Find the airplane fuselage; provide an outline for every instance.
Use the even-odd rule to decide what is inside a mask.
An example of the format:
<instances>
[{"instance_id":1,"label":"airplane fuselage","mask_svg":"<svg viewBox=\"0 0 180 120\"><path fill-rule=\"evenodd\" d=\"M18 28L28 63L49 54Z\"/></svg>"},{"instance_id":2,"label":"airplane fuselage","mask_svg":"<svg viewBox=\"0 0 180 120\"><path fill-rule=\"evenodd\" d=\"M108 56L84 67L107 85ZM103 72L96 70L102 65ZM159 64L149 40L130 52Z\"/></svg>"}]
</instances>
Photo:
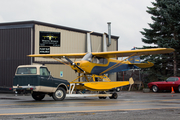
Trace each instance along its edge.
<instances>
[{"instance_id":1,"label":"airplane fuselage","mask_svg":"<svg viewBox=\"0 0 180 120\"><path fill-rule=\"evenodd\" d=\"M115 72L126 71L135 67L136 69L137 67L133 65L131 65L129 61L123 61L107 58L103 58L107 60L103 62L99 62L93 61L83 60L75 62L76 66L77 65L84 70L86 74L97 74L97 75L110 73ZM83 71L77 70L79 69L73 66L70 67L80 73Z\"/></svg>"}]
</instances>

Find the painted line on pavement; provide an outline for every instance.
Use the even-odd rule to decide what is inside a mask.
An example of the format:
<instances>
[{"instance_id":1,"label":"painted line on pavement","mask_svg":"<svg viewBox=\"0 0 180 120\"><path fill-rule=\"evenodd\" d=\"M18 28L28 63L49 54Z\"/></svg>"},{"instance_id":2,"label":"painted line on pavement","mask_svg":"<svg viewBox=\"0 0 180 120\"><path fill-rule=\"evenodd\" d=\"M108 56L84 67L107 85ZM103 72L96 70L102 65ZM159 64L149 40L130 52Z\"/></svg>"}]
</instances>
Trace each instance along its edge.
<instances>
[{"instance_id":1,"label":"painted line on pavement","mask_svg":"<svg viewBox=\"0 0 180 120\"><path fill-rule=\"evenodd\" d=\"M180 107L163 107L159 108L146 108L132 109L122 109L108 110L93 110L79 111L64 111L50 112L39 112L25 113L6 113L0 114L0 116L15 115L30 115L45 114L59 114L62 113L60 114L64 113L68 113L66 114L71 113L84 113L99 112L114 112L118 111L116 112L127 111L134 111L149 110L153 110L168 109L179 109Z\"/></svg>"}]
</instances>

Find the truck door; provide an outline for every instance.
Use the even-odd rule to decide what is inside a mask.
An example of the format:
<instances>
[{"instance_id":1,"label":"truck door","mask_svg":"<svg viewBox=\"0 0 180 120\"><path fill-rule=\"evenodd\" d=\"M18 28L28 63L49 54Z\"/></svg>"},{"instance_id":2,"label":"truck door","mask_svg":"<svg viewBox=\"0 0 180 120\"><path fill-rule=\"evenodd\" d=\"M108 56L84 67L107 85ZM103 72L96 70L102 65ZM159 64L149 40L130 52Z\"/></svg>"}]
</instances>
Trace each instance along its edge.
<instances>
[{"instance_id":1,"label":"truck door","mask_svg":"<svg viewBox=\"0 0 180 120\"><path fill-rule=\"evenodd\" d=\"M49 91L47 92L52 91L52 78L50 74L50 73L46 67L40 67L40 77L41 81L40 79L41 89L43 91Z\"/></svg>"}]
</instances>

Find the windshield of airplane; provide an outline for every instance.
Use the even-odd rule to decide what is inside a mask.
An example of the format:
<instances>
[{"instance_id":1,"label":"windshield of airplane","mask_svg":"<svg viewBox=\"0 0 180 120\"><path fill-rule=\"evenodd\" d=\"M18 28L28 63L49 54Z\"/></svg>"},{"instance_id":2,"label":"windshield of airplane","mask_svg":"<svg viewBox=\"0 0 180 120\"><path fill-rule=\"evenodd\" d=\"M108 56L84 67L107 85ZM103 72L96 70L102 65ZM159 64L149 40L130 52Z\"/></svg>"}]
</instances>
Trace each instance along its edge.
<instances>
[{"instance_id":1,"label":"windshield of airplane","mask_svg":"<svg viewBox=\"0 0 180 120\"><path fill-rule=\"evenodd\" d=\"M94 56L90 53L88 53L81 59L84 60L91 61L92 60L92 56Z\"/></svg>"},{"instance_id":2,"label":"windshield of airplane","mask_svg":"<svg viewBox=\"0 0 180 120\"><path fill-rule=\"evenodd\" d=\"M83 58L82 60L86 60L93 63L102 64L107 64L108 62L106 58L102 58L100 57L94 56L90 53L87 53Z\"/></svg>"}]
</instances>

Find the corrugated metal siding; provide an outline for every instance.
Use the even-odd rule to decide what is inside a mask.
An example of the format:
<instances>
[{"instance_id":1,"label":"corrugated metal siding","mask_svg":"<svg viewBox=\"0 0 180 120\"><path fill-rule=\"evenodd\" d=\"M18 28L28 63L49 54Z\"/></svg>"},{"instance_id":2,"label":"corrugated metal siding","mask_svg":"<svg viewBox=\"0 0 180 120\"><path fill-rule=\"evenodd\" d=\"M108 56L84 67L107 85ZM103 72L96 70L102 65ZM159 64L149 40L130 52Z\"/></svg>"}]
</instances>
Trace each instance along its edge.
<instances>
[{"instance_id":1,"label":"corrugated metal siding","mask_svg":"<svg viewBox=\"0 0 180 120\"><path fill-rule=\"evenodd\" d=\"M50 47L50 54L63 53L84 53L88 50L86 50L87 37L87 33L82 33L74 31L56 28L51 27L47 26L39 25L35 25L35 54L39 54L39 31L59 32L61 33L61 38L60 47ZM60 78L60 71L63 71L63 75L62 79L68 79L66 80L71 81L76 78L77 78L77 73L74 72L69 66L58 64L49 64L47 63L46 65L51 72L54 77ZM102 51L103 41L103 33L102 36L98 35L92 33L90 37L91 37L92 49L93 52L100 52ZM108 47L108 51L116 51L117 49L117 39L114 39L112 38L111 46ZM37 62L53 62L56 60L44 58L36 58L34 59L35 64ZM116 79L116 73L109 75L110 79L112 79L114 82ZM73 59L72 59L73 61L75 60ZM108 38L107 39L108 41Z\"/></svg>"},{"instance_id":2,"label":"corrugated metal siding","mask_svg":"<svg viewBox=\"0 0 180 120\"><path fill-rule=\"evenodd\" d=\"M56 32L60 32L61 34L60 47L50 47L50 54L63 53L84 53L85 51L86 39L86 35L85 33L81 33L73 31L66 30L54 28L40 25L35 25L35 54L39 54L39 31L43 31ZM55 61L51 59L38 58L35 58L35 61Z\"/></svg>"},{"instance_id":3,"label":"corrugated metal siding","mask_svg":"<svg viewBox=\"0 0 180 120\"><path fill-rule=\"evenodd\" d=\"M91 35L91 40L92 48L92 52L102 52L102 46L103 42L102 41L103 37L102 39L103 36L101 36Z\"/></svg>"},{"instance_id":4,"label":"corrugated metal siding","mask_svg":"<svg viewBox=\"0 0 180 120\"><path fill-rule=\"evenodd\" d=\"M111 39L111 44L108 48L108 51L117 51L117 40L115 39ZM108 40L108 39L107 38L107 40ZM108 43L108 42L107 41L107 43Z\"/></svg>"},{"instance_id":5,"label":"corrugated metal siding","mask_svg":"<svg viewBox=\"0 0 180 120\"><path fill-rule=\"evenodd\" d=\"M27 55L31 53L31 28L16 28L14 29L0 29L0 87L11 87L12 85L14 74L16 69L18 65L27 64L31 64L31 58L27 57Z\"/></svg>"}]
</instances>

